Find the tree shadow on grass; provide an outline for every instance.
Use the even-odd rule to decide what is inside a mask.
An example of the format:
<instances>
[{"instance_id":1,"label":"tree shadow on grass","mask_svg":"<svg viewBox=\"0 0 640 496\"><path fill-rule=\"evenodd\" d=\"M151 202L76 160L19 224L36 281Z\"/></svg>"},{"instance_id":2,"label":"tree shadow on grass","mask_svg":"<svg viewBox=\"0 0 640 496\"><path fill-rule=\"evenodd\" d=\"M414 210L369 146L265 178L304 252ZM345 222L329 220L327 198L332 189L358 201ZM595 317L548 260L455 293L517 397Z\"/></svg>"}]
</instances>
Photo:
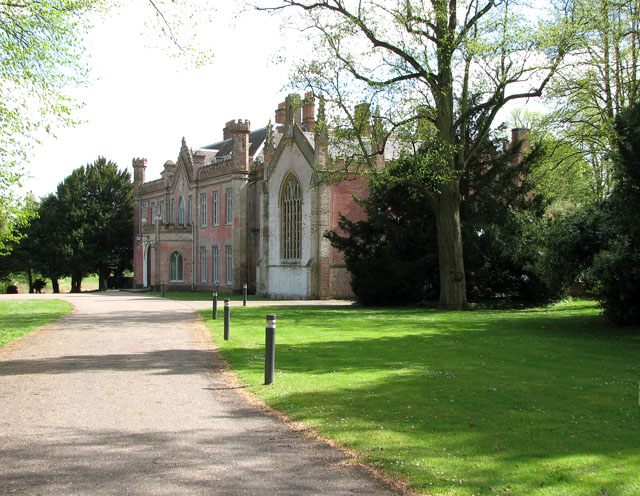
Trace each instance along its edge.
<instances>
[{"instance_id":1,"label":"tree shadow on grass","mask_svg":"<svg viewBox=\"0 0 640 496\"><path fill-rule=\"evenodd\" d=\"M418 310L395 314L387 310L361 310L297 309L290 313L280 309L275 365L284 386L268 396L270 404L298 420L306 421L351 447L369 453L369 461L412 477L420 489L427 490L434 484L487 494L491 488L511 488L519 494L531 494L540 488L552 486L576 495L602 492L631 494L640 469L640 436L637 429L637 379L640 374L640 341L636 335L604 327L599 315L540 314L527 312L485 312L450 315ZM226 349L222 352L234 368L247 369L261 365L246 358L261 353L258 346L250 349ZM331 329L331 318L342 320ZM295 334L308 331L307 340ZM409 460L405 466L396 464L396 460ZM466 474L461 487L459 473Z\"/></svg>"}]
</instances>

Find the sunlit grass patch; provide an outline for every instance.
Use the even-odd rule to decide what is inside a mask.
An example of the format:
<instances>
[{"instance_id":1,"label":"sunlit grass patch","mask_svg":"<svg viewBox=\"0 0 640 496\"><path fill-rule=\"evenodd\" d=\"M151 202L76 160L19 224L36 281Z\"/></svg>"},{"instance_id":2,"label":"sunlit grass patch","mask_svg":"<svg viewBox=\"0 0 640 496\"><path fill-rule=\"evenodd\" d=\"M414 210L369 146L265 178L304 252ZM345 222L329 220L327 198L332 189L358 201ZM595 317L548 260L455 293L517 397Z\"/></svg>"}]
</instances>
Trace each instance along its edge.
<instances>
[{"instance_id":1,"label":"sunlit grass patch","mask_svg":"<svg viewBox=\"0 0 640 496\"><path fill-rule=\"evenodd\" d=\"M56 319L72 310L72 305L64 301L56 300L32 300L8 300L0 301L0 348L14 340L25 335L35 329Z\"/></svg>"},{"instance_id":2,"label":"sunlit grass patch","mask_svg":"<svg viewBox=\"0 0 640 496\"><path fill-rule=\"evenodd\" d=\"M638 417L638 380L640 376L640 332L608 328L594 303L580 301L553 307L516 311L439 312L421 309L377 309L316 307L232 308L230 342L222 341L223 320L211 321L209 312L202 312L227 361L255 394L296 421L306 423L324 436L362 453L367 463L408 480L416 489L429 494L471 495L503 493L545 495L615 494L628 496L639 494L640 472L640 423ZM265 315L277 314L275 385L264 387Z\"/></svg>"}]
</instances>

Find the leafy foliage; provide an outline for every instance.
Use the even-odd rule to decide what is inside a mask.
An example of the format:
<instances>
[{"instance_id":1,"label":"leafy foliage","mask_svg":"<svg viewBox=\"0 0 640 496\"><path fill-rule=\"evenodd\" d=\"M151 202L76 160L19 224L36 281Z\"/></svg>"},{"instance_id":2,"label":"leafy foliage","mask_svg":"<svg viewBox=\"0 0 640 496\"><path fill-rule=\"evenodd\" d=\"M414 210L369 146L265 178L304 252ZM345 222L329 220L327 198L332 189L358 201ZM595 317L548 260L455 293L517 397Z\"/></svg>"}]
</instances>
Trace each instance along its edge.
<instances>
[{"instance_id":1,"label":"leafy foliage","mask_svg":"<svg viewBox=\"0 0 640 496\"><path fill-rule=\"evenodd\" d=\"M558 137L569 146L580 152L588 167L584 169L593 195L598 202L608 197L615 185L613 164L610 153L616 146L615 117L638 99L640 88L640 6L637 1L599 0L580 0L575 2L575 24L580 27L579 32L581 40L574 48L572 55L572 64L562 71L551 86L548 102L554 104L554 113L550 116L555 125Z\"/></svg>"},{"instance_id":2,"label":"leafy foliage","mask_svg":"<svg viewBox=\"0 0 640 496\"><path fill-rule=\"evenodd\" d=\"M592 288L609 320L618 325L635 325L640 323L640 221L640 164L638 160L640 153L640 103L622 112L616 120L617 150L612 156L614 186L611 195L606 200L589 205L581 210L551 221L546 234L545 253L541 266L550 284L557 288L565 288L575 280L584 282Z\"/></svg>"},{"instance_id":3,"label":"leafy foliage","mask_svg":"<svg viewBox=\"0 0 640 496\"><path fill-rule=\"evenodd\" d=\"M385 3L375 1L347 2L336 0L283 0L265 10L292 10L302 15L295 19L296 27L305 26L313 46L313 59L299 65L297 84L325 96L335 119L328 128L337 136L337 155L346 158L334 164L341 167L377 169L379 153L386 148L386 157L411 154L415 163L423 160L430 151L422 146L430 140L438 152L425 161L433 170L422 191L434 213L438 230L440 278L440 306L458 310L466 305L465 279L460 218L460 179L472 160L476 159L500 109L513 100L540 96L573 45L576 26L572 22L572 3L558 7L550 2L544 16L533 14L527 2L470 0L443 2L408 1ZM373 126L362 126L362 100L377 108Z\"/></svg>"},{"instance_id":4,"label":"leafy foliage","mask_svg":"<svg viewBox=\"0 0 640 496\"><path fill-rule=\"evenodd\" d=\"M2 96L0 103L0 253L6 253L8 244L17 240L16 234L30 220L24 208L27 202L17 194L28 150L36 142L39 133L52 131L54 125L72 124L71 113L73 103L66 93L71 86L79 84L85 79L86 71L82 56L82 40L86 27L82 16L98 2L94 0L46 0L48 1L0 2L0 92Z\"/></svg>"}]
</instances>

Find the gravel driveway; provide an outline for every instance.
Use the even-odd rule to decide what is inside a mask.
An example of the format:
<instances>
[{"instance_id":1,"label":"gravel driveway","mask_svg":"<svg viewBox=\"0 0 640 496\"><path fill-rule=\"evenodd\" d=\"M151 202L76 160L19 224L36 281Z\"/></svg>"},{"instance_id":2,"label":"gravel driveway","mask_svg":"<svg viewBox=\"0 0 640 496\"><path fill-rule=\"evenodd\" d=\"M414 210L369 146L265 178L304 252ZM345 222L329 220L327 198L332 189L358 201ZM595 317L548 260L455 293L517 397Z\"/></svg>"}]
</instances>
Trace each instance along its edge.
<instances>
[{"instance_id":1,"label":"gravel driveway","mask_svg":"<svg viewBox=\"0 0 640 496\"><path fill-rule=\"evenodd\" d=\"M74 305L75 311L0 350L0 494L176 495L181 494L247 495L364 494L389 495L401 493L372 478L358 466L345 464L345 455L292 429L251 405L222 377L219 357L212 349L207 330L193 311L199 305L129 293L98 293L94 294L22 296L66 299Z\"/></svg>"}]
</instances>

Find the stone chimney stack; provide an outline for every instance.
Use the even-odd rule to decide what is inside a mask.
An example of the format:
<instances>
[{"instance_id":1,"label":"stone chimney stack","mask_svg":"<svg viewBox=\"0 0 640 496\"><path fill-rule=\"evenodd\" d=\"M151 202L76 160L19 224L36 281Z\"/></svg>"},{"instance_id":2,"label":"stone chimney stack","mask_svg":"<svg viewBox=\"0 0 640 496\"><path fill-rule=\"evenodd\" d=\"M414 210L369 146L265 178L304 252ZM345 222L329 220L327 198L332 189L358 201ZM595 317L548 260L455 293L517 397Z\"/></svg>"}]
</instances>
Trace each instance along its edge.
<instances>
[{"instance_id":1,"label":"stone chimney stack","mask_svg":"<svg viewBox=\"0 0 640 496\"><path fill-rule=\"evenodd\" d=\"M247 120L243 121L239 119L236 121L231 121L227 123L227 127L231 135L232 143L232 167L234 171L249 171L249 144L250 122Z\"/></svg>"},{"instance_id":2,"label":"stone chimney stack","mask_svg":"<svg viewBox=\"0 0 640 496\"><path fill-rule=\"evenodd\" d=\"M278 124L284 124L286 117L286 102L282 102L280 103L279 103L277 108L275 112L275 123Z\"/></svg>"},{"instance_id":3,"label":"stone chimney stack","mask_svg":"<svg viewBox=\"0 0 640 496\"><path fill-rule=\"evenodd\" d=\"M302 111L302 124L305 131L310 132L314 132L316 123L315 118L315 100L314 96L312 92L308 92L305 94L304 105Z\"/></svg>"},{"instance_id":4,"label":"stone chimney stack","mask_svg":"<svg viewBox=\"0 0 640 496\"><path fill-rule=\"evenodd\" d=\"M134 170L134 191L137 192L141 184L145 183L145 170L147 166L147 158L134 158L132 161L132 166Z\"/></svg>"},{"instance_id":5,"label":"stone chimney stack","mask_svg":"<svg viewBox=\"0 0 640 496\"><path fill-rule=\"evenodd\" d=\"M224 128L223 129L223 140L226 140L231 139L231 135L230 126L234 121L230 121L226 123Z\"/></svg>"}]
</instances>

